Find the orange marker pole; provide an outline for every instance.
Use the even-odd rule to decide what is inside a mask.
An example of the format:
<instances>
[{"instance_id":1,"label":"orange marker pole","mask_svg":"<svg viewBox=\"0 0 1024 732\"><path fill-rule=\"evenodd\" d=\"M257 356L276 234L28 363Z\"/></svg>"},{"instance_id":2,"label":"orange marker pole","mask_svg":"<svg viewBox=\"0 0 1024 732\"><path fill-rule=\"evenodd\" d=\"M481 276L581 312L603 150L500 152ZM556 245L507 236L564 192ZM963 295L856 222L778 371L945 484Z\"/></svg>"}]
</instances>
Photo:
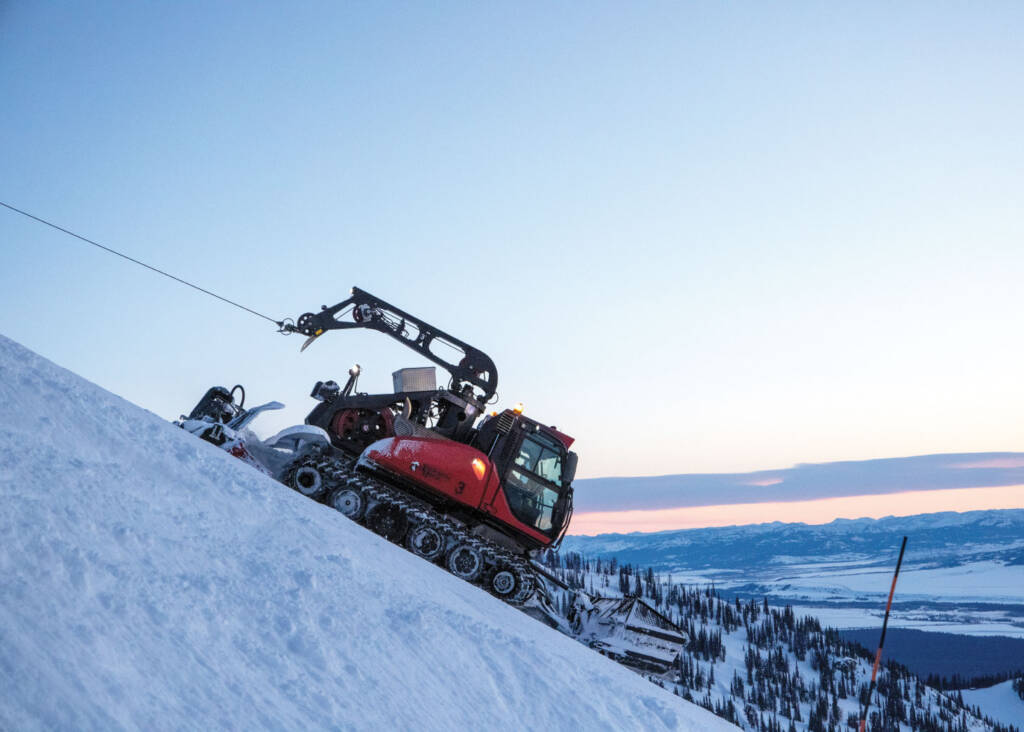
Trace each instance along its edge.
<instances>
[{"instance_id":1,"label":"orange marker pole","mask_svg":"<svg viewBox=\"0 0 1024 732\"><path fill-rule=\"evenodd\" d=\"M867 697L864 710L859 725L859 732L865 732L866 722L871 696L876 683L876 678L880 662L894 593L908 537L904 536L902 542L896 569L893 578L888 599L879 645L876 653Z\"/></svg>"}]
</instances>

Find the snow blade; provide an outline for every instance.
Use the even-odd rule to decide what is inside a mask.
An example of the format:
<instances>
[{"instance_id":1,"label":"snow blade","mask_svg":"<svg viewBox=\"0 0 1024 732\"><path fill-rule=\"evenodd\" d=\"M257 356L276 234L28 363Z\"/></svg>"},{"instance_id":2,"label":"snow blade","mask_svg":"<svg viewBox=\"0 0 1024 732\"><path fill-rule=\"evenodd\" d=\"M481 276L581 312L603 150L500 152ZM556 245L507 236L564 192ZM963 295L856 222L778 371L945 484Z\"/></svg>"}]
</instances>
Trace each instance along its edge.
<instances>
[{"instance_id":1,"label":"snow blade","mask_svg":"<svg viewBox=\"0 0 1024 732\"><path fill-rule=\"evenodd\" d=\"M643 670L664 673L672 668L676 660L689 641L687 634L670 620L638 597L612 598L587 598L578 596L573 619L575 635L581 640L608 657L627 665Z\"/></svg>"}]
</instances>

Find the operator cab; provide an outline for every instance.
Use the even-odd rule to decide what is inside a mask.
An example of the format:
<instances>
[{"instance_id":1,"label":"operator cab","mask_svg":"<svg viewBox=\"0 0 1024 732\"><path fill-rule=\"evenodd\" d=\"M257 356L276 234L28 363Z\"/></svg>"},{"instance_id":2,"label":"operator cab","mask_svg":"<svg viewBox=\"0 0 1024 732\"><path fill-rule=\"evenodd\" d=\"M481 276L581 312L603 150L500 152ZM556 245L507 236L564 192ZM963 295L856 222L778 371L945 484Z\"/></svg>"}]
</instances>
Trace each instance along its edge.
<instances>
[{"instance_id":1,"label":"operator cab","mask_svg":"<svg viewBox=\"0 0 1024 732\"><path fill-rule=\"evenodd\" d=\"M508 505L515 517L523 523L555 540L565 531L572 508L572 484L577 462L576 454L568 450L574 439L551 427L547 427L512 410L506 410L498 416L492 416L480 424L473 444L491 458L501 479Z\"/></svg>"}]
</instances>

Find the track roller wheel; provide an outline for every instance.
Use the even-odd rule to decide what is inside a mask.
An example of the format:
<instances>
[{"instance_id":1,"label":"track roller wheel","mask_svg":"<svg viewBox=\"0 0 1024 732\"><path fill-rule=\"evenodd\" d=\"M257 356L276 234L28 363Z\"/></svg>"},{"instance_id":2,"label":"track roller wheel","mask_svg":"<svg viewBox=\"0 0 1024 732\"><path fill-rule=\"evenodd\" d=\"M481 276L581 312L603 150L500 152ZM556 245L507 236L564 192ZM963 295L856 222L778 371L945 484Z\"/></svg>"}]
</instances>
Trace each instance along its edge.
<instances>
[{"instance_id":1,"label":"track roller wheel","mask_svg":"<svg viewBox=\"0 0 1024 732\"><path fill-rule=\"evenodd\" d=\"M517 583L515 591L510 598L511 602L519 604L526 601L534 592L536 588L536 581L533 575L524 569L520 568L515 571Z\"/></svg>"},{"instance_id":2,"label":"track roller wheel","mask_svg":"<svg viewBox=\"0 0 1024 732\"><path fill-rule=\"evenodd\" d=\"M510 599L519 587L519 581L517 576L510 568L504 567L500 567L493 575L489 583L489 588L491 592L501 599Z\"/></svg>"},{"instance_id":3,"label":"track roller wheel","mask_svg":"<svg viewBox=\"0 0 1024 732\"><path fill-rule=\"evenodd\" d=\"M304 495L311 498L317 498L324 490L326 486L323 477L318 469L312 465L304 465L297 468L293 473L289 481L289 486Z\"/></svg>"},{"instance_id":4,"label":"track roller wheel","mask_svg":"<svg viewBox=\"0 0 1024 732\"><path fill-rule=\"evenodd\" d=\"M433 561L443 553L446 543L445 538L441 532L427 524L421 524L411 529L406 538L406 544L413 553L429 561Z\"/></svg>"},{"instance_id":5,"label":"track roller wheel","mask_svg":"<svg viewBox=\"0 0 1024 732\"><path fill-rule=\"evenodd\" d=\"M344 486L333 491L328 498L328 504L335 509L350 519L357 521L363 516L366 506L366 499L362 492L356 488L349 486Z\"/></svg>"},{"instance_id":6,"label":"track roller wheel","mask_svg":"<svg viewBox=\"0 0 1024 732\"><path fill-rule=\"evenodd\" d=\"M387 503L379 503L367 513L366 524L371 530L392 542L401 542L409 528L409 522L404 512L397 506Z\"/></svg>"},{"instance_id":7,"label":"track roller wheel","mask_svg":"<svg viewBox=\"0 0 1024 732\"><path fill-rule=\"evenodd\" d=\"M482 554L479 549L470 544L462 544L457 546L449 553L446 564L450 572L461 579L470 582L475 581L481 574L484 567L484 562Z\"/></svg>"}]
</instances>

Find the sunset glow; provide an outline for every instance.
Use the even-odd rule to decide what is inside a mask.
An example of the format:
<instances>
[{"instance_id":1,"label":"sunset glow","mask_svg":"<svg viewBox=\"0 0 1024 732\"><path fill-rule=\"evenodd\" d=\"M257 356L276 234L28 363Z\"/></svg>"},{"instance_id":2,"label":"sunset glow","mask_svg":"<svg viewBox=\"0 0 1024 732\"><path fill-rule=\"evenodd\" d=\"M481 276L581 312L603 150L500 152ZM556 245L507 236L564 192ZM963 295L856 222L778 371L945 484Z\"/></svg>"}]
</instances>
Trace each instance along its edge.
<instances>
[{"instance_id":1,"label":"sunset glow","mask_svg":"<svg viewBox=\"0 0 1024 732\"><path fill-rule=\"evenodd\" d=\"M764 487L781 484L784 480L782 478L774 477L772 478L768 478L753 480L745 482L745 485Z\"/></svg>"},{"instance_id":2,"label":"sunset glow","mask_svg":"<svg viewBox=\"0 0 1024 732\"><path fill-rule=\"evenodd\" d=\"M1020 457L1007 457L1003 458L996 458L964 462L952 464L948 467L956 469L1009 469L1024 468L1024 458Z\"/></svg>"},{"instance_id":3,"label":"sunset glow","mask_svg":"<svg viewBox=\"0 0 1024 732\"><path fill-rule=\"evenodd\" d=\"M575 514L570 533L590 535L609 533L647 532L680 529L751 524L777 521L821 524L840 518L900 516L947 511L963 511L1016 508L1024 508L1024 485L994 487L919 491L890 494L885 496L872 495L819 499L804 501L751 503L648 510L594 512Z\"/></svg>"}]
</instances>

